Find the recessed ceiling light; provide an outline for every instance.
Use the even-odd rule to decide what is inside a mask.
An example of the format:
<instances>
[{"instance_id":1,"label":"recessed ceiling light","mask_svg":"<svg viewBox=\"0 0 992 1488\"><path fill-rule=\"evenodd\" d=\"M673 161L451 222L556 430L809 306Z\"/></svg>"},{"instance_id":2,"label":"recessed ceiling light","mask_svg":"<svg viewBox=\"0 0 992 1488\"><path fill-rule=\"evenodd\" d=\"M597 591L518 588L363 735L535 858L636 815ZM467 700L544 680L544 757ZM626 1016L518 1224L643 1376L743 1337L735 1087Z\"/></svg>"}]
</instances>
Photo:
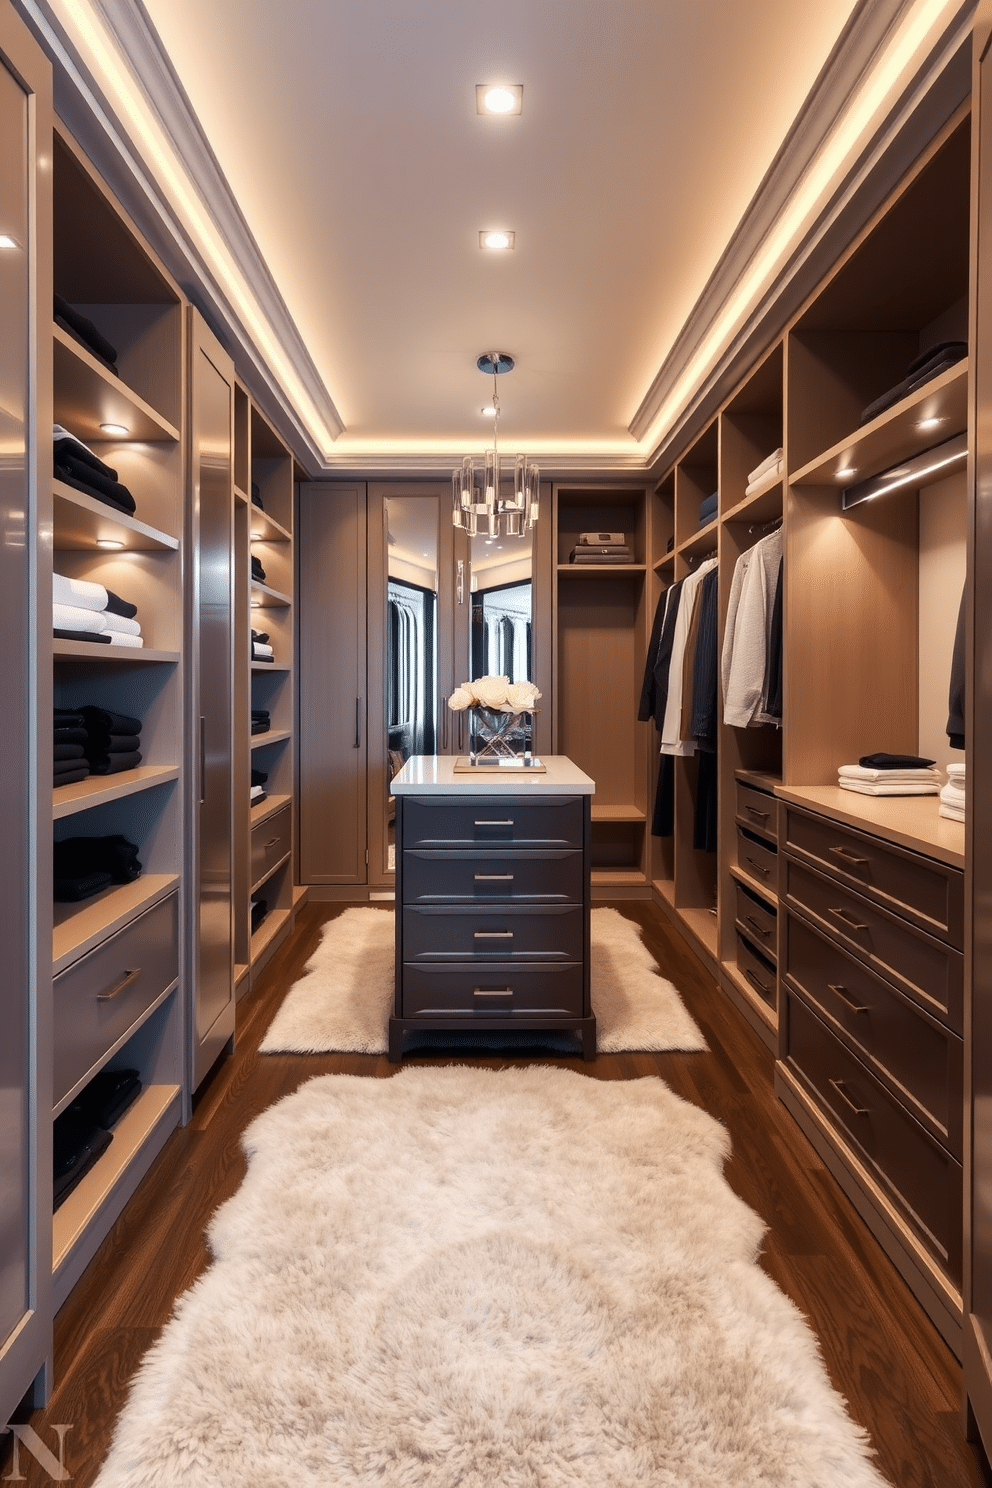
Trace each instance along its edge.
<instances>
[{"instance_id":1,"label":"recessed ceiling light","mask_svg":"<svg viewBox=\"0 0 992 1488\"><path fill-rule=\"evenodd\" d=\"M492 405L488 405L481 408L480 413L487 417L496 417L496 408Z\"/></svg>"},{"instance_id":2,"label":"recessed ceiling light","mask_svg":"<svg viewBox=\"0 0 992 1488\"><path fill-rule=\"evenodd\" d=\"M523 84L476 84L476 96L477 112L481 114L502 116L522 113Z\"/></svg>"},{"instance_id":3,"label":"recessed ceiling light","mask_svg":"<svg viewBox=\"0 0 992 1488\"><path fill-rule=\"evenodd\" d=\"M109 435L121 437L126 436L129 432L129 428L121 424L112 422L104 422L100 424L101 430Z\"/></svg>"},{"instance_id":4,"label":"recessed ceiling light","mask_svg":"<svg viewBox=\"0 0 992 1488\"><path fill-rule=\"evenodd\" d=\"M502 251L513 250L515 243L515 232L499 229L492 230L480 230L479 237L480 248L496 251Z\"/></svg>"},{"instance_id":5,"label":"recessed ceiling light","mask_svg":"<svg viewBox=\"0 0 992 1488\"><path fill-rule=\"evenodd\" d=\"M97 546L106 549L118 550L124 547L123 541L114 539L105 538L101 539L97 539Z\"/></svg>"},{"instance_id":6,"label":"recessed ceiling light","mask_svg":"<svg viewBox=\"0 0 992 1488\"><path fill-rule=\"evenodd\" d=\"M0 249L15 249L20 246L13 237L5 233L0 233Z\"/></svg>"},{"instance_id":7,"label":"recessed ceiling light","mask_svg":"<svg viewBox=\"0 0 992 1488\"><path fill-rule=\"evenodd\" d=\"M857 467L844 467L839 469L835 473L836 480L848 480L857 474Z\"/></svg>"},{"instance_id":8,"label":"recessed ceiling light","mask_svg":"<svg viewBox=\"0 0 992 1488\"><path fill-rule=\"evenodd\" d=\"M922 419L916 423L916 427L920 430L927 430L938 426L945 421L943 418L935 416Z\"/></svg>"}]
</instances>

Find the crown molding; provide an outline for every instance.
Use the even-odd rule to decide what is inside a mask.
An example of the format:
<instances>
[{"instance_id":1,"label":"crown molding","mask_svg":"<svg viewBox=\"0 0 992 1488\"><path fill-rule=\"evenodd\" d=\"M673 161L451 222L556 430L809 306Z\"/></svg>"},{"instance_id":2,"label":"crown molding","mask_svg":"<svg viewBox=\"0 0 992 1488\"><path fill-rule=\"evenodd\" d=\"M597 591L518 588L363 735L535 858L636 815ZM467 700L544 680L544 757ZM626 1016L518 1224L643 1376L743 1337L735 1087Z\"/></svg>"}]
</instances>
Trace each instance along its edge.
<instances>
[{"instance_id":1,"label":"crown molding","mask_svg":"<svg viewBox=\"0 0 992 1488\"><path fill-rule=\"evenodd\" d=\"M366 452L344 448L324 457L320 478L374 478L378 476L427 476L447 480L460 459L449 452L433 453L428 450L411 452ZM603 478L626 474L633 478L646 476L648 468L642 451L634 450L628 453L580 452L559 452L549 449L545 451L528 451L528 458L539 466L542 479Z\"/></svg>"}]
</instances>

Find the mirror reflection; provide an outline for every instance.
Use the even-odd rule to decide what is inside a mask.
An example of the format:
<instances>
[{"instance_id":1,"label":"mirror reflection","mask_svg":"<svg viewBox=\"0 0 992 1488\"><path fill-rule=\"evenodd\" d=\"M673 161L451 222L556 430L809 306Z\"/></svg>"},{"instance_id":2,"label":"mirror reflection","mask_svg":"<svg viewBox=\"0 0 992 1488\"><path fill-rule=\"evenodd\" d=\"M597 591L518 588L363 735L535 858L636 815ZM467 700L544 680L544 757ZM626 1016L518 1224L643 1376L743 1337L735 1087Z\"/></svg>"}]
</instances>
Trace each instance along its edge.
<instances>
[{"instance_id":1,"label":"mirror reflection","mask_svg":"<svg viewBox=\"0 0 992 1488\"><path fill-rule=\"evenodd\" d=\"M531 680L533 675L532 532L518 536L472 537L470 545L470 585L472 597L469 635L470 680L487 675L505 676L512 682ZM524 715L519 739L519 748L532 748L532 723L530 715ZM471 739L470 747L477 747L477 740Z\"/></svg>"},{"instance_id":2,"label":"mirror reflection","mask_svg":"<svg viewBox=\"0 0 992 1488\"><path fill-rule=\"evenodd\" d=\"M389 825L388 860L393 868L393 827L396 806L389 786L408 757L436 753L437 685L437 621L438 501L436 497L403 497L386 500L387 592L385 706L387 738L387 821Z\"/></svg>"}]
</instances>

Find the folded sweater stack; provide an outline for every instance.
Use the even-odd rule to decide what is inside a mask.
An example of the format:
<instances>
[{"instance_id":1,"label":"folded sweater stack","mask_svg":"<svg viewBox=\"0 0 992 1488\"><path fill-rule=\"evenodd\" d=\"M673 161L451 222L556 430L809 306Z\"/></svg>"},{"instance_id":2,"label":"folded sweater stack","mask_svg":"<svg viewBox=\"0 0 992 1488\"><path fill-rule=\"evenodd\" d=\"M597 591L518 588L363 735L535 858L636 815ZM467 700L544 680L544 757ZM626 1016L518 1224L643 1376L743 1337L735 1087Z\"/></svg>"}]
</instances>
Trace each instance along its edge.
<instances>
[{"instance_id":1,"label":"folded sweater stack","mask_svg":"<svg viewBox=\"0 0 992 1488\"><path fill-rule=\"evenodd\" d=\"M872 796L898 796L935 795L939 793L941 784L940 772L934 768L934 761L914 756L877 753L861 757L858 765L840 766L838 772L838 783L841 788Z\"/></svg>"},{"instance_id":2,"label":"folded sweater stack","mask_svg":"<svg viewBox=\"0 0 992 1488\"><path fill-rule=\"evenodd\" d=\"M85 749L87 737L84 717L79 711L55 708L53 712L53 785L57 787L74 783L85 779L90 772Z\"/></svg>"},{"instance_id":3,"label":"folded sweater stack","mask_svg":"<svg viewBox=\"0 0 992 1488\"><path fill-rule=\"evenodd\" d=\"M961 822L965 822L966 802L966 763L954 763L947 766L948 782L940 791L940 802L937 813L942 817Z\"/></svg>"},{"instance_id":4,"label":"folded sweater stack","mask_svg":"<svg viewBox=\"0 0 992 1488\"><path fill-rule=\"evenodd\" d=\"M99 643L128 648L143 648L140 623L136 620L137 606L121 598L100 584L53 574L53 633L57 638Z\"/></svg>"},{"instance_id":5,"label":"folded sweater stack","mask_svg":"<svg viewBox=\"0 0 992 1488\"><path fill-rule=\"evenodd\" d=\"M748 482L745 494L749 496L771 488L781 478L783 467L783 448L779 446L748 474Z\"/></svg>"},{"instance_id":6,"label":"folded sweater stack","mask_svg":"<svg viewBox=\"0 0 992 1488\"><path fill-rule=\"evenodd\" d=\"M110 1070L104 1069L94 1077L53 1124L53 1208L57 1210L113 1140L111 1129L138 1096L142 1088L137 1069Z\"/></svg>"},{"instance_id":7,"label":"folded sweater stack","mask_svg":"<svg viewBox=\"0 0 992 1488\"><path fill-rule=\"evenodd\" d=\"M269 641L269 634L264 632L258 632L253 629L251 633L251 661L274 662L274 651Z\"/></svg>"},{"instance_id":8,"label":"folded sweater stack","mask_svg":"<svg viewBox=\"0 0 992 1488\"><path fill-rule=\"evenodd\" d=\"M253 553L251 556L251 574L252 580L264 584L266 580L266 573L258 556Z\"/></svg>"},{"instance_id":9,"label":"folded sweater stack","mask_svg":"<svg viewBox=\"0 0 992 1488\"><path fill-rule=\"evenodd\" d=\"M261 709L252 709L251 714L251 734L254 735L266 733L270 730L271 724L269 710Z\"/></svg>"},{"instance_id":10,"label":"folded sweater stack","mask_svg":"<svg viewBox=\"0 0 992 1488\"><path fill-rule=\"evenodd\" d=\"M905 378L866 407L860 417L859 424L864 425L969 355L967 343L963 341L944 341L921 354L910 363Z\"/></svg>"},{"instance_id":11,"label":"folded sweater stack","mask_svg":"<svg viewBox=\"0 0 992 1488\"><path fill-rule=\"evenodd\" d=\"M264 898L253 897L250 902L250 928L252 935L258 929L266 917L267 911L267 902Z\"/></svg>"},{"instance_id":12,"label":"folded sweater stack","mask_svg":"<svg viewBox=\"0 0 992 1488\"><path fill-rule=\"evenodd\" d=\"M142 723L140 719L91 705L85 705L79 710L85 721L87 736L85 751L91 773L95 775L108 775L122 772L136 767L141 763L140 738Z\"/></svg>"},{"instance_id":13,"label":"folded sweater stack","mask_svg":"<svg viewBox=\"0 0 992 1488\"><path fill-rule=\"evenodd\" d=\"M53 428L53 471L55 478L103 503L129 515L135 513L136 503L129 489L119 481L117 471L105 463L86 446L61 425L55 424Z\"/></svg>"},{"instance_id":14,"label":"folded sweater stack","mask_svg":"<svg viewBox=\"0 0 992 1488\"><path fill-rule=\"evenodd\" d=\"M119 375L117 365L118 350L100 332L92 321L78 312L69 302L56 293L53 306L54 321L115 375Z\"/></svg>"},{"instance_id":15,"label":"folded sweater stack","mask_svg":"<svg viewBox=\"0 0 992 1488\"><path fill-rule=\"evenodd\" d=\"M60 903L78 902L99 893L112 884L134 882L140 875L143 868L137 857L138 847L119 834L100 837L70 837L54 843L53 852L54 900Z\"/></svg>"},{"instance_id":16,"label":"folded sweater stack","mask_svg":"<svg viewBox=\"0 0 992 1488\"><path fill-rule=\"evenodd\" d=\"M699 528L705 527L716 518L718 510L719 493L715 490L700 503L698 514L698 524Z\"/></svg>"}]
</instances>

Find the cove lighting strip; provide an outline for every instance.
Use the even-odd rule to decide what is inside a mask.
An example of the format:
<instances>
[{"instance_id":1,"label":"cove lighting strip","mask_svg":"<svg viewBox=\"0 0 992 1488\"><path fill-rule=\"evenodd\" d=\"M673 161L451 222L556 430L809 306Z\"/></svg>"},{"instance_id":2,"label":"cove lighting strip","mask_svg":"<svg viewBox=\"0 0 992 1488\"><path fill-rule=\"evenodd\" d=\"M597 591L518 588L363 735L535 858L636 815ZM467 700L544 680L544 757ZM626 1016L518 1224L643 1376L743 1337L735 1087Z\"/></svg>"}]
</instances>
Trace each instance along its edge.
<instances>
[{"instance_id":1,"label":"cove lighting strip","mask_svg":"<svg viewBox=\"0 0 992 1488\"><path fill-rule=\"evenodd\" d=\"M841 506L844 511L867 500L909 487L918 489L945 477L967 462L967 433L961 434L894 467L848 488L842 493Z\"/></svg>"}]
</instances>

